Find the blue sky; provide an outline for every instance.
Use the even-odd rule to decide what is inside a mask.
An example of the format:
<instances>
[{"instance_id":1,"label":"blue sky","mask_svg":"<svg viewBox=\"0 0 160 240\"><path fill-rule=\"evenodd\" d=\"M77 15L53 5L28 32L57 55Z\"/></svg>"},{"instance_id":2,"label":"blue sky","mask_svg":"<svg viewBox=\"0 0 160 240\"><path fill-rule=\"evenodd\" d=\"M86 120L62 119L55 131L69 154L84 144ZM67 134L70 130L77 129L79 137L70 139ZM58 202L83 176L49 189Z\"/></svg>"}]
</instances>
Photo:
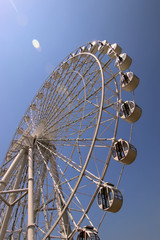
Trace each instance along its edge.
<instances>
[{"instance_id":1,"label":"blue sky","mask_svg":"<svg viewBox=\"0 0 160 240\"><path fill-rule=\"evenodd\" d=\"M0 126L0 162L2 162L13 135L24 113L38 90L53 68L71 52L79 46L87 42L95 40L107 40L111 43L117 42L128 55L132 57L133 61L131 68L140 79L140 84L136 91L136 101L143 109L143 114L140 120L134 126L133 140L138 150L138 155L136 161L130 166L126 168L123 177L122 184L124 191L124 204L122 210L117 214L108 214L103 223L99 234L102 240L108 239L113 240L118 239L143 239L147 240L159 238L160 232L160 186L159 136L160 130L159 123L160 119L159 106L159 91L160 87L159 74L160 64L159 60L160 52L160 37L159 26L160 18L159 14L160 8L159 0L83 0L79 1L75 0L48 0L44 1L40 0L1 0L0 5L0 54L1 58L0 65L0 109L1 113ZM37 39L41 46L41 52L34 48L32 44L32 39Z\"/></svg>"}]
</instances>

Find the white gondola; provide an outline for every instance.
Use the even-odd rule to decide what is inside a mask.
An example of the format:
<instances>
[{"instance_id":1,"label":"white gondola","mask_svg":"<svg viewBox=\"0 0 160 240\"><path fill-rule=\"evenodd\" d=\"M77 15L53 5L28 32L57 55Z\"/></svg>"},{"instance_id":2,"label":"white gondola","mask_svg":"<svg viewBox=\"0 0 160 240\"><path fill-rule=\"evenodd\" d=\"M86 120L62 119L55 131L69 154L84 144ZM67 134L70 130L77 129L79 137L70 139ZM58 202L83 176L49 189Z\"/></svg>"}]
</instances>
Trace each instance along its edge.
<instances>
[{"instance_id":1,"label":"white gondola","mask_svg":"<svg viewBox=\"0 0 160 240\"><path fill-rule=\"evenodd\" d=\"M134 122L138 121L141 116L142 112L142 109L136 104L134 103L136 102L130 101L125 101L121 106L120 113L120 117L126 121L130 123L134 123Z\"/></svg>"},{"instance_id":2,"label":"white gondola","mask_svg":"<svg viewBox=\"0 0 160 240\"><path fill-rule=\"evenodd\" d=\"M125 53L123 53L119 55L120 56L116 58L115 66L122 71L124 71L129 68L132 62L132 59Z\"/></svg>"},{"instance_id":3,"label":"white gondola","mask_svg":"<svg viewBox=\"0 0 160 240\"><path fill-rule=\"evenodd\" d=\"M20 135L22 135L24 131L24 129L20 127L17 129L17 133Z\"/></svg>"},{"instance_id":4,"label":"white gondola","mask_svg":"<svg viewBox=\"0 0 160 240\"><path fill-rule=\"evenodd\" d=\"M109 46L106 40L105 40L101 42L98 48L98 51L102 53L102 54L106 54L109 48Z\"/></svg>"},{"instance_id":5,"label":"white gondola","mask_svg":"<svg viewBox=\"0 0 160 240\"><path fill-rule=\"evenodd\" d=\"M116 188L115 188L113 184L107 183L100 187L97 198L97 200L99 208L105 211L113 212L114 213L118 212L121 208L123 203L123 198L121 192Z\"/></svg>"},{"instance_id":6,"label":"white gondola","mask_svg":"<svg viewBox=\"0 0 160 240\"><path fill-rule=\"evenodd\" d=\"M43 100L42 99L44 95L42 92L38 92L37 97L39 100Z\"/></svg>"},{"instance_id":7,"label":"white gondola","mask_svg":"<svg viewBox=\"0 0 160 240\"><path fill-rule=\"evenodd\" d=\"M88 50L86 46L82 46L80 49L80 53L88 52Z\"/></svg>"},{"instance_id":8,"label":"white gondola","mask_svg":"<svg viewBox=\"0 0 160 240\"><path fill-rule=\"evenodd\" d=\"M77 60L77 55L74 53L70 55L70 61L71 63L75 63Z\"/></svg>"},{"instance_id":9,"label":"white gondola","mask_svg":"<svg viewBox=\"0 0 160 240\"><path fill-rule=\"evenodd\" d=\"M131 144L125 140L121 139L120 139L114 143L112 153L113 159L121 163L126 164L127 164L127 165L132 163L136 159L137 153L137 149Z\"/></svg>"},{"instance_id":10,"label":"white gondola","mask_svg":"<svg viewBox=\"0 0 160 240\"><path fill-rule=\"evenodd\" d=\"M126 73L121 75L120 82L120 86L121 84L122 89L128 92L134 91L137 87L139 83L140 80L139 79L136 75L133 74L133 72L126 72Z\"/></svg>"},{"instance_id":11,"label":"white gondola","mask_svg":"<svg viewBox=\"0 0 160 240\"><path fill-rule=\"evenodd\" d=\"M93 54L96 54L98 50L99 44L98 46L98 42L94 41L92 42L91 42L89 47L88 50L90 52Z\"/></svg>"},{"instance_id":12,"label":"white gondola","mask_svg":"<svg viewBox=\"0 0 160 240\"><path fill-rule=\"evenodd\" d=\"M53 77L55 80L58 79L60 77L60 73L57 71L55 72L54 73Z\"/></svg>"},{"instance_id":13,"label":"white gondola","mask_svg":"<svg viewBox=\"0 0 160 240\"><path fill-rule=\"evenodd\" d=\"M98 236L97 232L94 227L90 226L86 226L84 227L80 230L79 230L80 232L77 237L77 240L100 240L99 236Z\"/></svg>"},{"instance_id":14,"label":"white gondola","mask_svg":"<svg viewBox=\"0 0 160 240\"><path fill-rule=\"evenodd\" d=\"M64 63L63 63L62 67L61 67L63 71L67 70L69 68L69 64L66 62Z\"/></svg>"},{"instance_id":15,"label":"white gondola","mask_svg":"<svg viewBox=\"0 0 160 240\"><path fill-rule=\"evenodd\" d=\"M111 59L115 59L116 58L116 54L119 55L120 55L120 54L122 50L122 49L117 43L113 43L115 44L112 44L110 48L108 49L107 54Z\"/></svg>"},{"instance_id":16,"label":"white gondola","mask_svg":"<svg viewBox=\"0 0 160 240\"><path fill-rule=\"evenodd\" d=\"M36 107L36 104L33 103L33 105L32 103L30 107L32 111L35 111Z\"/></svg>"},{"instance_id":17,"label":"white gondola","mask_svg":"<svg viewBox=\"0 0 160 240\"><path fill-rule=\"evenodd\" d=\"M30 120L30 118L27 114L24 118L25 122L29 122Z\"/></svg>"},{"instance_id":18,"label":"white gondola","mask_svg":"<svg viewBox=\"0 0 160 240\"><path fill-rule=\"evenodd\" d=\"M48 89L51 87L51 82L47 81L44 86L47 90Z\"/></svg>"}]
</instances>

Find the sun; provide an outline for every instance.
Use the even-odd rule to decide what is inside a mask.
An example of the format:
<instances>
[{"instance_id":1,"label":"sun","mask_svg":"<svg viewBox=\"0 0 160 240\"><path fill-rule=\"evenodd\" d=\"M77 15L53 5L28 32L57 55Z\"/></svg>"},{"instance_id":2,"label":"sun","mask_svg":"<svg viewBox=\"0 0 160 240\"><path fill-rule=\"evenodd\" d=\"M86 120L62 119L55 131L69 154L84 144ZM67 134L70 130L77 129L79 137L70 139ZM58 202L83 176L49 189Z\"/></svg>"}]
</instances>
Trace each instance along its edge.
<instances>
[{"instance_id":1,"label":"sun","mask_svg":"<svg viewBox=\"0 0 160 240\"><path fill-rule=\"evenodd\" d=\"M40 42L39 44L38 40L34 39L32 41L33 46L37 49L40 48Z\"/></svg>"}]
</instances>

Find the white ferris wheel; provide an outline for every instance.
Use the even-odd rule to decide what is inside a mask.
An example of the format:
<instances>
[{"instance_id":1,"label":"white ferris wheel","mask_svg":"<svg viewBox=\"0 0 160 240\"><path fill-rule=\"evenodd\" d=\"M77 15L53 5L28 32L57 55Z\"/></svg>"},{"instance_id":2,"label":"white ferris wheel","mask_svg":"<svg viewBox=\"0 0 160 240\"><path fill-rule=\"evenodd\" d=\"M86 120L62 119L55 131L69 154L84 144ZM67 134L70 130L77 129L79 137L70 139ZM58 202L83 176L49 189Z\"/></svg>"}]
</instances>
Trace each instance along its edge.
<instances>
[{"instance_id":1,"label":"white ferris wheel","mask_svg":"<svg viewBox=\"0 0 160 240\"><path fill-rule=\"evenodd\" d=\"M78 48L62 61L50 75L38 92L25 113L15 133L0 169L0 239L24 239L33 240L56 239L99 240L98 231L107 212L118 212L122 206L123 198L119 189L119 185L125 165L131 164L135 160L137 153L136 148L131 144L133 125L141 116L142 110L135 102L134 91L139 83L139 78L129 70L132 60L126 53L121 53L122 49L118 44L110 44L106 40L90 42ZM128 139L125 138L128 133Z\"/></svg>"}]
</instances>

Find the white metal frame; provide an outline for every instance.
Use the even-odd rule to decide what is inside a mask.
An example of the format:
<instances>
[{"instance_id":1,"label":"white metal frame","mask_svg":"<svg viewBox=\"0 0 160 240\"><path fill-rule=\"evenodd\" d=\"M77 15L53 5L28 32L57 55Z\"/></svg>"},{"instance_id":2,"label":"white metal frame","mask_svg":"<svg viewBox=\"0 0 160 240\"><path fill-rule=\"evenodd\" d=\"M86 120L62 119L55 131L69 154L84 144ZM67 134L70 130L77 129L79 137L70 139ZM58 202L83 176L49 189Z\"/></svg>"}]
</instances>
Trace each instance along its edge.
<instances>
[{"instance_id":1,"label":"white metal frame","mask_svg":"<svg viewBox=\"0 0 160 240\"><path fill-rule=\"evenodd\" d=\"M117 79L122 70L115 71L113 59L111 59L101 52L97 52L99 42L97 42L97 48L94 53L88 52L82 52L80 47L66 58L47 79L27 110L14 136L2 166L8 169L0 181L0 200L2 203L2 213L3 223L0 232L0 239L3 239L8 228L11 234L18 233L20 239L46 239L50 238L73 239L79 228L86 222L94 227L94 219L91 219L88 214L94 204L99 188L104 182L105 175L109 167L112 151L112 147L116 139L119 120L119 114L121 102L121 86L119 87ZM117 185L118 186L123 173L124 165L122 165ZM106 159L101 159L99 151L106 152ZM101 216L97 229L99 228L106 213ZM90 187L91 191L87 192ZM106 42L110 48L110 44ZM88 44L85 49L90 45Z\"/></svg>"}]
</instances>

